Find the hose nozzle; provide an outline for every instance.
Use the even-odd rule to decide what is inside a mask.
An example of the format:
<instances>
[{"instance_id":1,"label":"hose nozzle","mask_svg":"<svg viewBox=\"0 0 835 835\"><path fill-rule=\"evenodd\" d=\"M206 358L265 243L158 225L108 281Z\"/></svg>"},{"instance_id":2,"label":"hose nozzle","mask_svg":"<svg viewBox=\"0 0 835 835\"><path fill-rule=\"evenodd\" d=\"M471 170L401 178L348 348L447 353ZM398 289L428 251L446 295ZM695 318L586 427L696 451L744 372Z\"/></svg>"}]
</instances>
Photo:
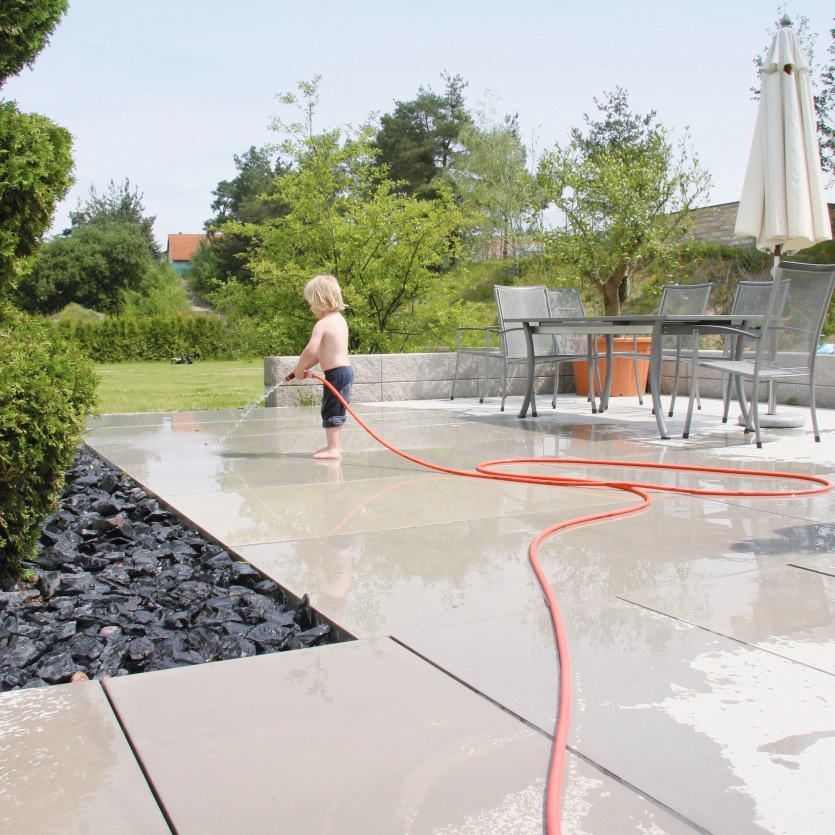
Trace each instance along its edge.
<instances>
[{"instance_id":1,"label":"hose nozzle","mask_svg":"<svg viewBox=\"0 0 835 835\"><path fill-rule=\"evenodd\" d=\"M289 382L296 379L294 371L286 376L285 381ZM310 373L307 369L303 373L303 378L306 379L309 377Z\"/></svg>"}]
</instances>

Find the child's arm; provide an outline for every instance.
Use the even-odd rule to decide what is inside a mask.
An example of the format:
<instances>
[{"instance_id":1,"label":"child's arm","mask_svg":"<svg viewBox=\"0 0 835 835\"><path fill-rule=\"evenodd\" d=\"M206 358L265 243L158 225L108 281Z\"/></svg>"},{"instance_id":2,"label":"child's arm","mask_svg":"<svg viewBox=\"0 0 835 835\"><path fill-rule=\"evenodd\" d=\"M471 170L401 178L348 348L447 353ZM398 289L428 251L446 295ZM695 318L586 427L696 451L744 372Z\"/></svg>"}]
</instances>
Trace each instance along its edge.
<instances>
[{"instance_id":1,"label":"child's arm","mask_svg":"<svg viewBox=\"0 0 835 835\"><path fill-rule=\"evenodd\" d=\"M325 329L323 324L320 320L313 328L310 339L307 345L304 349L294 370L296 379L302 379L304 372L315 366L318 362L318 351Z\"/></svg>"}]
</instances>

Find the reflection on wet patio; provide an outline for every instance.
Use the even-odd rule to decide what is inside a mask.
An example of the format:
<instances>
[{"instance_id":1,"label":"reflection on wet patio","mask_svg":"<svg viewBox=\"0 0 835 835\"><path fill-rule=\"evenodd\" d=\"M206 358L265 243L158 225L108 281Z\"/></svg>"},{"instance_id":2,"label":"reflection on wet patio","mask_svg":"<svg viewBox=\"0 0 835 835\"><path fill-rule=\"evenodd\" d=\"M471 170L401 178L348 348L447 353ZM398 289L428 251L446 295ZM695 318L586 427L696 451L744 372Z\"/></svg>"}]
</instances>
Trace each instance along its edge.
<instances>
[{"instance_id":1,"label":"reflection on wet patio","mask_svg":"<svg viewBox=\"0 0 835 835\"><path fill-rule=\"evenodd\" d=\"M814 497L721 498L660 495L641 515L572 530L543 544L540 558L564 610L572 653L575 700L566 791L577 832L814 832L835 812L830 785L835 772L835 557L834 496L830 493ZM354 423L347 426L341 462L313 462L308 456L321 440L314 409L257 410L226 438L237 412L105 418L92 425L86 438L93 447L297 596L308 593L316 610L371 648L393 642L514 716L549 736L556 718L558 664L550 624L526 555L535 533L563 519L632 502L619 491L480 482L431 473L382 449ZM688 441L660 442L649 409L622 398L605 415L591 416L581 398L566 397L535 419L519 420L494 404L460 400L361 406L362 417L389 442L434 463L467 469L484 460L511 457L570 457L623 462L606 473L611 478L636 479L635 461L831 474L835 459L835 414L820 412L824 442L816 445L804 429L770 433L758 451L737 427L718 423L719 404L706 400ZM652 479L671 484L763 489L773 485L748 478L662 472ZM494 813L544 789L498 776L494 781ZM323 682L342 649L334 646L317 655ZM526 820L517 831L536 831L541 822ZM586 475L581 466L568 466L565 474Z\"/></svg>"}]
</instances>

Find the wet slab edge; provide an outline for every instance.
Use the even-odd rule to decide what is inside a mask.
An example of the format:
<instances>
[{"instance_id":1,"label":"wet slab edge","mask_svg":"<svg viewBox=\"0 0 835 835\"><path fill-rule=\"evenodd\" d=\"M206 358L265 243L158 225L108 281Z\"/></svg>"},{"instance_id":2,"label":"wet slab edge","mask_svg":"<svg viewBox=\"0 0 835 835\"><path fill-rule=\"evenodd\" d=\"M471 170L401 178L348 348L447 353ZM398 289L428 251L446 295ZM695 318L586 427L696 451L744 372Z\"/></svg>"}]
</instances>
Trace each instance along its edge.
<instances>
[{"instance_id":1,"label":"wet slab edge","mask_svg":"<svg viewBox=\"0 0 835 835\"><path fill-rule=\"evenodd\" d=\"M152 498L157 501L160 507L170 513L180 523L196 531L209 543L216 545L233 554L235 558L243 562L248 562L237 550L220 539L210 531L195 522L184 514L168 501L147 486L132 474L128 473L133 481ZM331 627L334 642L353 641L357 638L342 627L320 613L313 606L311 608L316 625L327 625ZM84 444L90 452L98 457L108 466L121 471L121 467L99 451L89 440L83 440ZM299 607L302 600L295 592L283 587L280 581L270 578L279 585L294 609Z\"/></svg>"}]
</instances>

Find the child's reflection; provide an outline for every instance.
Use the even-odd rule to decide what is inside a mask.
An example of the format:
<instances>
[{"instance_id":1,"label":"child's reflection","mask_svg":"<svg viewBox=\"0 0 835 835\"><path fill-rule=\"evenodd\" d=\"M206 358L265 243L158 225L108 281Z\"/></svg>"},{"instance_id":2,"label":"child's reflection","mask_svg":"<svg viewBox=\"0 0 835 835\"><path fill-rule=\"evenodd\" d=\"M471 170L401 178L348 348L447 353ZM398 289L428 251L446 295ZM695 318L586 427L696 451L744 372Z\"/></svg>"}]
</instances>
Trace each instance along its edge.
<instances>
[{"instance_id":1,"label":"child's reflection","mask_svg":"<svg viewBox=\"0 0 835 835\"><path fill-rule=\"evenodd\" d=\"M343 623L347 608L346 595L352 581L352 567L351 554L354 537L352 533L336 535L322 540L302 540L298 542L298 549L302 558L315 577L318 591L315 607L325 615L338 623Z\"/></svg>"}]
</instances>

